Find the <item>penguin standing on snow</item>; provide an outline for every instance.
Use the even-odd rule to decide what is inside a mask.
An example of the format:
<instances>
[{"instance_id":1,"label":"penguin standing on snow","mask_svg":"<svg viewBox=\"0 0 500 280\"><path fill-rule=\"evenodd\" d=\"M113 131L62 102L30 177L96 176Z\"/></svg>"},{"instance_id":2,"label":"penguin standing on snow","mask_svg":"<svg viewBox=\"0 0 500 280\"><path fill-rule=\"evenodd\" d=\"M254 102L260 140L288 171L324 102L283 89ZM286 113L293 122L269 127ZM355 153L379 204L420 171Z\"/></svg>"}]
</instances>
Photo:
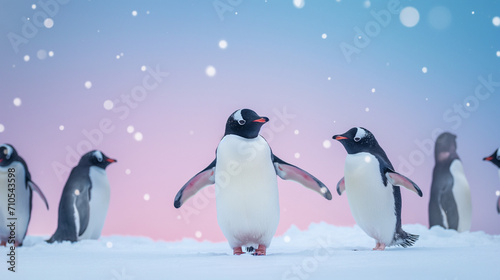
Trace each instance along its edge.
<instances>
[{"instance_id":1,"label":"penguin standing on snow","mask_svg":"<svg viewBox=\"0 0 500 280\"><path fill-rule=\"evenodd\" d=\"M0 246L5 246L9 243L15 246L21 246L26 235L31 216L32 204L32 192L34 191L38 193L46 205L47 209L49 209L48 203L44 195L38 186L33 182L27 165L23 158L19 156L15 148L9 144L4 144L0 146L0 240ZM11 231L9 227L10 223L15 223L15 239L9 239Z\"/></svg>"},{"instance_id":2,"label":"penguin standing on snow","mask_svg":"<svg viewBox=\"0 0 500 280\"><path fill-rule=\"evenodd\" d=\"M346 191L352 214L356 222L368 235L376 240L376 247L372 250L384 250L386 246L398 245L404 247L412 246L419 236L405 232L401 227L401 212L402 202L400 190L400 186L415 192L421 197L422 193L418 186L411 180L395 171L385 152L379 145L373 134L365 128L356 127L340 135L334 135L333 139L338 140L344 147L348 154L345 161L344 176L337 185L337 191L339 195Z\"/></svg>"},{"instance_id":3,"label":"penguin standing on snow","mask_svg":"<svg viewBox=\"0 0 500 280\"><path fill-rule=\"evenodd\" d=\"M435 164L431 187L431 194L429 204L429 227L438 225L447 229L453 229L461 232L470 230L472 213L471 198L469 185L465 175L461 161L457 154L456 135L446 132L437 137L435 148Z\"/></svg>"},{"instance_id":4,"label":"penguin standing on snow","mask_svg":"<svg viewBox=\"0 0 500 280\"><path fill-rule=\"evenodd\" d=\"M260 129L269 119L258 115L250 109L240 109L231 114L227 121L224 136L217 147L215 160L207 167L192 178L182 187L175 197L174 205L177 209L188 199L205 186L215 183L217 216L219 225L235 255L243 254L242 247L246 247L250 253L255 249L254 255L265 255L279 222L279 205L277 181L276 175L286 180L294 180L315 191L327 199L331 201L331 193L325 185L313 176L305 171L280 159L274 155L265 139L259 135Z\"/></svg>"},{"instance_id":5,"label":"penguin standing on snow","mask_svg":"<svg viewBox=\"0 0 500 280\"><path fill-rule=\"evenodd\" d=\"M493 154L488 157L483 158L483 160L488 161L489 161L499 168L498 170L499 176L500 178L500 148L493 153ZM500 196L497 201L497 211L500 215Z\"/></svg>"},{"instance_id":6,"label":"penguin standing on snow","mask_svg":"<svg viewBox=\"0 0 500 280\"><path fill-rule=\"evenodd\" d=\"M94 150L83 155L77 166L72 169L63 191L59 206L57 230L47 242L51 243L55 242L68 241L74 242L85 239L97 239L100 237L107 213L110 197L110 186L105 169L110 164L117 161L108 157L98 150Z\"/></svg>"}]
</instances>

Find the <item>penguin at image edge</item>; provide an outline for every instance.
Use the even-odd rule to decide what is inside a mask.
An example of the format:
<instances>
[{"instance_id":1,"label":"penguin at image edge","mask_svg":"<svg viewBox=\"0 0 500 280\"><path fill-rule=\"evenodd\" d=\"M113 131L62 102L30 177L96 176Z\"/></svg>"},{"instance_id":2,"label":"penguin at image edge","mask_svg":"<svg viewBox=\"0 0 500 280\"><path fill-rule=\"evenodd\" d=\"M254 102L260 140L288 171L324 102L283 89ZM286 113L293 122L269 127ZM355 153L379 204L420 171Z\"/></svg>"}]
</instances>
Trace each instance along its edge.
<instances>
[{"instance_id":1,"label":"penguin at image edge","mask_svg":"<svg viewBox=\"0 0 500 280\"><path fill-rule=\"evenodd\" d=\"M46 198L41 190L33 181L27 165L23 158L19 155L13 145L8 144L4 144L0 146L0 207L0 246L7 246L7 244L18 246L22 246L28 227L31 218L32 204L32 196L33 190L40 195L48 211L49 206ZM15 239L11 239L11 231L8 224L15 223ZM9 218L16 218L14 222ZM9 206L9 201L14 204Z\"/></svg>"},{"instance_id":2,"label":"penguin at image edge","mask_svg":"<svg viewBox=\"0 0 500 280\"><path fill-rule=\"evenodd\" d=\"M488 157L483 158L484 161L489 161L498 167L498 174L500 179L500 148L498 148L493 154ZM500 215L500 197L499 195L497 202L496 209L497 207L497 213L499 213ZM497 193L499 192L498 190Z\"/></svg>"}]
</instances>

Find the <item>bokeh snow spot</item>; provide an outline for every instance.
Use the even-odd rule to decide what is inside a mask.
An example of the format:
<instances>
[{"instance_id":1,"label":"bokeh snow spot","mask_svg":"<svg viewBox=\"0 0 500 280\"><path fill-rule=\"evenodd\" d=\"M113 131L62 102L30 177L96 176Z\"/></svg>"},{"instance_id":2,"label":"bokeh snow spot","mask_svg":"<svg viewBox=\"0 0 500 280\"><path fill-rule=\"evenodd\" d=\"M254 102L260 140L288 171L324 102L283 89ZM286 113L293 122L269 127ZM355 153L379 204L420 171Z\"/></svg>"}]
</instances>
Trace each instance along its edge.
<instances>
[{"instance_id":1,"label":"bokeh snow spot","mask_svg":"<svg viewBox=\"0 0 500 280\"><path fill-rule=\"evenodd\" d=\"M399 17L402 24L407 27L413 27L418 24L420 18L418 10L413 7L409 6L402 9Z\"/></svg>"}]
</instances>

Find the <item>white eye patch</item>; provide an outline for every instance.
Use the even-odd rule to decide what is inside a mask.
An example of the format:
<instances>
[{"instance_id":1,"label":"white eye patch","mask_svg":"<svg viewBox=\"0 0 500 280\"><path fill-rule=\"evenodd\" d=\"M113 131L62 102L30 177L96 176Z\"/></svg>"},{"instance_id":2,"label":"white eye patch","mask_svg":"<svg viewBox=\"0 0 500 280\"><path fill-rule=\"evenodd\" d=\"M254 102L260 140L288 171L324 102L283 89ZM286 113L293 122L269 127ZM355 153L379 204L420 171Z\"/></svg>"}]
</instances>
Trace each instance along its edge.
<instances>
[{"instance_id":1,"label":"white eye patch","mask_svg":"<svg viewBox=\"0 0 500 280\"><path fill-rule=\"evenodd\" d=\"M93 156L99 161L97 162L102 162L103 160L103 156L101 152L99 151L95 151L93 154Z\"/></svg>"},{"instance_id":2,"label":"white eye patch","mask_svg":"<svg viewBox=\"0 0 500 280\"><path fill-rule=\"evenodd\" d=\"M237 111L233 114L233 118L239 123L243 122L241 121L245 122L244 118L242 116L241 110L242 111L241 109Z\"/></svg>"},{"instance_id":3,"label":"white eye patch","mask_svg":"<svg viewBox=\"0 0 500 280\"><path fill-rule=\"evenodd\" d=\"M0 147L3 147L7 150L4 150L4 154L6 155L6 159L10 159L11 155L12 157L13 150L11 146L9 145L3 144L5 145L1 145Z\"/></svg>"},{"instance_id":4,"label":"white eye patch","mask_svg":"<svg viewBox=\"0 0 500 280\"><path fill-rule=\"evenodd\" d=\"M357 127L357 132L354 138L355 143L356 142L360 142L359 141L366 136L366 131L364 129Z\"/></svg>"}]
</instances>

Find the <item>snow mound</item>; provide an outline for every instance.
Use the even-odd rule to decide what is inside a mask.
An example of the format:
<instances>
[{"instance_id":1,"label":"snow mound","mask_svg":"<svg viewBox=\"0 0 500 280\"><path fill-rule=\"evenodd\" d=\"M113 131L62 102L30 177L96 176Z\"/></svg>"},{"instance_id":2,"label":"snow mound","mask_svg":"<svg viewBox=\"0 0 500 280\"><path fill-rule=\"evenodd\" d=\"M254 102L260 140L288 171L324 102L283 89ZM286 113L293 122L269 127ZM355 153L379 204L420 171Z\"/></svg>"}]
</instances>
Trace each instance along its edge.
<instances>
[{"instance_id":1,"label":"snow mound","mask_svg":"<svg viewBox=\"0 0 500 280\"><path fill-rule=\"evenodd\" d=\"M0 279L104 279L108 280L137 279L250 279L257 277L264 279L425 279L498 279L500 272L500 236L489 235L482 232L469 232L461 233L436 227L429 229L421 225L407 225L403 227L406 231L421 236L413 248L391 247L382 252L370 250L376 243L358 227L339 227L323 223L310 225L309 229L302 231L293 226L282 236L275 237L268 251L268 256L256 257L250 255L234 256L227 243L199 242L189 238L178 242L156 242L146 237L118 236L103 237L96 241L84 241L72 244L67 242L56 244L48 244L43 241L48 237L28 236L23 247L16 249L16 273L9 272L5 247L0 249L1 254Z\"/></svg>"}]
</instances>

